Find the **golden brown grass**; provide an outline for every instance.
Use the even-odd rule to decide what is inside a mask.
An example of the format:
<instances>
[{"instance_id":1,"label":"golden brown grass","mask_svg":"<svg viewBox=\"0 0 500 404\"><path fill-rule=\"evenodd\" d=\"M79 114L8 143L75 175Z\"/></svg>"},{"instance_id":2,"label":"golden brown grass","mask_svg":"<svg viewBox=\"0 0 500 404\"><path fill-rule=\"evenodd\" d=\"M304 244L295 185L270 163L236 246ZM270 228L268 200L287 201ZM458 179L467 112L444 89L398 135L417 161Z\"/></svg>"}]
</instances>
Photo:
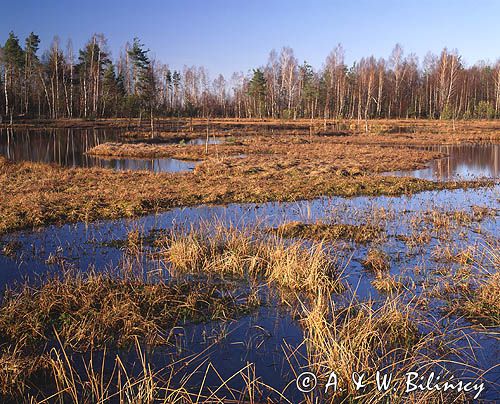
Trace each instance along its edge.
<instances>
[{"instance_id":1,"label":"golden brown grass","mask_svg":"<svg viewBox=\"0 0 500 404\"><path fill-rule=\"evenodd\" d=\"M212 164L220 163L220 159L244 155L248 157L229 160L233 166L241 171L247 170L250 163L268 171L274 167L286 168L292 166L299 166L306 170L320 171L326 165L329 172L345 175L359 175L363 173L375 173L424 167L429 160L442 156L438 153L401 147L396 148L374 145L366 146L358 144L340 144L333 139L326 137L313 137L286 135L272 135L268 136L255 135L237 139L237 143L233 142L216 145L209 145L208 149L203 145L144 143L104 143L93 148L88 153L94 155L108 157L154 158L161 157L172 157L180 159L196 160L209 159Z\"/></svg>"},{"instance_id":2,"label":"golden brown grass","mask_svg":"<svg viewBox=\"0 0 500 404\"><path fill-rule=\"evenodd\" d=\"M3 339L11 344L23 341L31 345L41 344L53 338L53 332L57 331L61 339L74 350L85 350L91 347L122 346L130 343L138 335L150 344L165 343L169 336L160 331L186 320L197 321L204 321L212 319L226 319L234 313L247 310L244 297L233 296L227 292L221 293L221 289L227 289L228 285L207 284L203 282L146 282L137 276L122 277L118 274L89 272L90 273L72 272L44 281L40 287L22 286L17 290L9 290L5 293L0 310L0 327Z\"/></svg>"},{"instance_id":3,"label":"golden brown grass","mask_svg":"<svg viewBox=\"0 0 500 404\"><path fill-rule=\"evenodd\" d=\"M342 289L342 285L339 279L341 268L336 256L320 242L309 246L303 242L299 241L289 243L279 236L272 236L265 239L259 239L255 237L255 231L232 228L227 229L218 225L195 229L167 236L163 242L163 254L174 274L183 273L196 273L213 274L255 278L261 279L278 286L289 290L310 292L314 293L320 288L326 288L332 291L338 291Z\"/></svg>"},{"instance_id":4,"label":"golden brown grass","mask_svg":"<svg viewBox=\"0 0 500 404\"><path fill-rule=\"evenodd\" d=\"M363 261L363 266L367 269L375 274L380 277L389 272L390 268L390 258L387 253L386 253L379 248L370 248L367 253L366 257Z\"/></svg>"},{"instance_id":5,"label":"golden brown grass","mask_svg":"<svg viewBox=\"0 0 500 404\"><path fill-rule=\"evenodd\" d=\"M209 145L207 150L206 146L200 145L174 144L158 144L136 143L103 143L89 150L86 154L102 157L119 157L142 158L174 158L184 160L200 160L212 157L225 158L243 155L247 150L241 145Z\"/></svg>"},{"instance_id":6,"label":"golden brown grass","mask_svg":"<svg viewBox=\"0 0 500 404\"><path fill-rule=\"evenodd\" d=\"M462 182L436 183L419 179L357 175L346 175L336 173L337 168L326 165L320 165L304 159L292 159L285 165L273 164L273 156L269 155L265 166L252 158L240 159L209 160L198 166L194 173L158 174L147 172L116 172L104 169L65 168L35 163L11 163L0 156L0 188L2 192L0 199L0 234L17 229L48 224L136 216L180 206L189 206L207 203L286 201L315 198L324 195L397 195L435 189L448 189L488 185L492 182ZM244 164L234 163L245 160Z\"/></svg>"},{"instance_id":7,"label":"golden brown grass","mask_svg":"<svg viewBox=\"0 0 500 404\"><path fill-rule=\"evenodd\" d=\"M59 350L51 351L50 347L57 343L72 352L83 352L129 346L136 341L152 346L170 343L171 330L188 322L214 320L223 321L248 312L261 303L247 281L260 281L287 290L315 295L319 288L333 292L342 288L335 259L320 242L310 247L300 243L287 243L274 235L260 241L253 238L257 232L213 225L204 228L161 234L152 242L159 248L156 258L171 275L169 283L159 280L145 281L142 273L133 272L125 262L122 270L102 273L69 270L36 284L23 284L14 289L7 290L0 306L0 352L3 362L0 372L0 393L13 396L24 394L32 378L51 370L60 395L74 399L83 386L75 381L75 363ZM128 233L125 243L126 253L140 257L144 236L136 229ZM148 392L156 394L163 392L153 384ZM129 392L136 399L141 396L133 389ZM180 390L173 390L171 394L180 394Z\"/></svg>"},{"instance_id":8,"label":"golden brown grass","mask_svg":"<svg viewBox=\"0 0 500 404\"><path fill-rule=\"evenodd\" d=\"M237 292L234 285L202 282L198 279L173 281L166 283L162 281L147 282L139 275L108 272L100 273L91 271L86 273L72 270L48 279L37 285L24 284L5 292L0 308L0 349L3 360L0 369L0 393L7 394L23 391L29 378L49 365L48 358L49 350L58 340L73 352L85 352L90 350L129 346L137 339L151 346L170 343L170 330L175 326L181 326L187 322L215 320L227 320L234 316L250 312L257 302L251 293Z\"/></svg>"},{"instance_id":9,"label":"golden brown grass","mask_svg":"<svg viewBox=\"0 0 500 404\"><path fill-rule=\"evenodd\" d=\"M389 274L381 275L380 273L372 282L373 287L380 292L387 293L387 294L400 291L404 288L404 284L401 280L396 277L392 276Z\"/></svg>"},{"instance_id":10,"label":"golden brown grass","mask_svg":"<svg viewBox=\"0 0 500 404\"><path fill-rule=\"evenodd\" d=\"M17 253L17 252L22 246L22 244L16 241L8 241L10 242L2 243L0 241L0 254L10 257L15 257Z\"/></svg>"},{"instance_id":11,"label":"golden brown grass","mask_svg":"<svg viewBox=\"0 0 500 404\"><path fill-rule=\"evenodd\" d=\"M186 136L194 135L198 137L206 135L207 124L211 137L213 133L226 135L257 134L261 133L270 134L287 133L304 135L319 134L342 137L357 134L366 138L364 121L344 119L301 119L293 120L275 119L215 118L208 121L204 118L158 118L155 123L157 137L165 137L182 134ZM414 141L436 143L462 141L499 140L498 133L500 126L496 120L460 120L454 121L422 119L374 119L368 121L369 134L372 138L378 136L384 136L388 142L403 142ZM84 120L80 119L37 120L14 122L14 127L37 127L41 126L53 128L72 127L76 128L93 127L115 127L130 128L132 136L149 138L151 134L148 120L141 121L137 118L116 118L112 119Z\"/></svg>"},{"instance_id":12,"label":"golden brown grass","mask_svg":"<svg viewBox=\"0 0 500 404\"><path fill-rule=\"evenodd\" d=\"M283 398L284 402L291 403L281 393L268 386L256 377L254 364L249 363L228 377L223 378L214 365L209 361L206 353L185 356L178 360L174 360L159 369L150 361L147 348L140 344L136 338L134 343L139 371L132 374L126 361L127 354L112 355L106 350L97 353L91 352L87 359L74 357L58 338L58 346L51 349L44 359L45 385L41 388L23 385L24 379L8 379L1 381L7 383L9 388L20 387L23 389L0 397L8 402L39 404L56 402L77 404L110 403L128 404L133 403L161 403L165 404L178 403L192 404L202 402L225 403L258 403L263 392L274 393L274 396ZM1 359L14 361L14 363L3 361L4 367L11 366L19 367L20 358L9 357ZM205 379L198 383L201 371L205 377L211 376L213 380L209 386ZM243 386L240 391L230 387L233 381L239 381ZM194 362L202 362L191 371L184 369ZM184 372L184 377L179 381L174 381L177 372ZM80 358L81 364L77 363Z\"/></svg>"},{"instance_id":13,"label":"golden brown grass","mask_svg":"<svg viewBox=\"0 0 500 404\"><path fill-rule=\"evenodd\" d=\"M423 323L411 306L403 304L399 296L395 296L378 305L373 302L359 302L354 299L346 306L338 305L325 294L319 294L316 298L305 310L302 321L305 330L310 369L323 376L323 386L330 372L334 370L338 377L340 390L326 395L319 389L308 397L306 402L348 402L353 399L361 403L386 402L419 402L423 403L444 402L451 398L437 391L421 392L415 394L405 395L403 386L406 373L410 371L429 372L443 366L447 354L461 355L444 340L438 324L426 324L434 331L426 333L419 332L416 325L418 321ZM392 374L392 385L398 388L379 391L376 387L376 371ZM354 373L365 374L366 388L357 391L351 378Z\"/></svg>"},{"instance_id":14,"label":"golden brown grass","mask_svg":"<svg viewBox=\"0 0 500 404\"><path fill-rule=\"evenodd\" d=\"M447 291L450 296L449 305L452 310L465 316L474 323L479 323L496 327L500 326L500 273L496 272L492 274L485 275L477 279L477 277L471 278L461 283L457 282L450 286Z\"/></svg>"},{"instance_id":15,"label":"golden brown grass","mask_svg":"<svg viewBox=\"0 0 500 404\"><path fill-rule=\"evenodd\" d=\"M400 147L405 144L452 143L464 141L499 140L496 123L475 121L458 123L456 131L446 130L448 123L433 121L389 121L379 120L371 122L372 133L368 134L356 133L357 122L322 121L242 120L217 119L210 121L209 135L233 136L237 141L218 145L210 145L207 154L204 146L149 143L102 145L92 152L101 156L166 157L202 160L193 173L157 174L146 172L115 172L103 169L71 169L32 163L11 163L0 157L0 188L2 192L0 200L0 233L45 224L134 216L174 207L211 203L283 201L314 198L325 195L353 196L358 195L400 195L435 189L448 189L489 185L492 181L436 183L419 179L387 177L378 175L383 172L424 167L437 153ZM161 119L158 123L158 138L167 140L187 134L189 138L206 135L207 120ZM49 121L45 125L78 127L78 121L83 126L131 127L141 138L141 129L137 120L110 119L93 122L73 120ZM346 129L346 136L326 136ZM389 143L398 147L382 146Z\"/></svg>"},{"instance_id":16,"label":"golden brown grass","mask_svg":"<svg viewBox=\"0 0 500 404\"><path fill-rule=\"evenodd\" d=\"M284 239L282 235L249 228L224 227L218 223L201 223L199 227L160 232L147 237L138 229L131 229L123 243L127 254L139 256L145 252L143 243L147 242L156 248L154 257L171 276L171 283L149 282L129 271L115 273L69 272L36 285L25 285L7 293L0 307L0 361L0 388L9 398L36 395L29 385L34 376L45 375L55 387L54 398L65 402L200 402L210 397L222 401L218 393L225 395L225 402L259 402L260 389L267 388L250 374L239 373L235 376L248 379L245 390L228 397L224 379L220 380L222 390L212 389L213 393L172 384L168 375L180 370L168 364L168 373L161 376L143 359L144 371L137 377L130 376L120 358L116 356L113 377L100 372L101 364L85 362L83 377L70 352L100 349L144 343L151 345L167 343L170 337L169 330L185 321L226 320L248 311L259 304L258 297L247 286L255 283L290 292L294 299L287 300L294 315L303 324L309 367L323 378L334 369L344 381L349 380L353 372L366 372L367 388L361 392L353 390L353 384L342 384L343 391L325 398L318 390L310 396L304 396L304 402L352 400L359 402L402 401L406 400L425 403L444 402L457 398L434 391L405 396L402 390L380 392L374 387L376 370L393 374L394 383L401 383L407 371L426 373L446 367L446 354L452 354L455 366L462 357L448 337L455 334L426 318L396 293L405 288L402 278L388 276L388 256L375 246L369 253L370 268L376 275L373 284L376 289L389 294L387 300L360 302L348 292L342 295L331 295L344 290L339 277L342 267L336 255L323 242L323 238L305 242ZM476 311L474 315L498 319L498 277L481 285L461 291ZM200 376L185 374L184 380ZM462 297L463 307L472 311ZM498 256L491 255L492 262L497 262ZM240 295L232 289L243 289Z\"/></svg>"},{"instance_id":17,"label":"golden brown grass","mask_svg":"<svg viewBox=\"0 0 500 404\"><path fill-rule=\"evenodd\" d=\"M372 241L378 237L383 230L373 225L360 225L338 224L314 223L310 224L299 222L290 222L270 230L273 232L287 238L298 238L318 240L326 240L330 241L334 240L343 239L351 240L360 243L364 243Z\"/></svg>"}]
</instances>

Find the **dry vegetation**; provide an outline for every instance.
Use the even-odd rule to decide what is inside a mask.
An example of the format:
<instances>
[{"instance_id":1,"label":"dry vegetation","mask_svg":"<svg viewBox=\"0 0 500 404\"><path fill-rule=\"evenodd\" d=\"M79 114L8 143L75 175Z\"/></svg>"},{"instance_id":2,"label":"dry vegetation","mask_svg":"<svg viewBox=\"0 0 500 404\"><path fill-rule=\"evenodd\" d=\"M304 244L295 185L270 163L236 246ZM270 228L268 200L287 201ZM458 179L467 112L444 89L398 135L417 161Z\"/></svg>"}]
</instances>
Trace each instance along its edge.
<instances>
[{"instance_id":1,"label":"dry vegetation","mask_svg":"<svg viewBox=\"0 0 500 404\"><path fill-rule=\"evenodd\" d=\"M343 289L339 279L341 269L335 255L320 242L309 247L302 241L287 243L282 237L270 237L264 240L255 238L249 230L241 231L233 228L228 230L221 226L216 225L197 230L193 230L167 236L164 241L158 241L162 244L163 253L169 262L174 273L210 273L242 277L260 278L280 287L296 291L317 292L318 288L326 288L331 291L338 291Z\"/></svg>"},{"instance_id":2,"label":"dry vegetation","mask_svg":"<svg viewBox=\"0 0 500 404\"><path fill-rule=\"evenodd\" d=\"M87 273L71 270L38 284L24 284L6 293L0 307L1 358L0 387L7 398L34 395L40 397L32 382L43 375L54 390L54 396L70 402L94 402L98 396L102 401L126 401L126 397L143 402L195 402L212 394L190 389L171 380L174 368L158 373L145 361L143 373L136 377L130 376L118 356L114 371L121 375L118 381L87 363L83 374L75 365L73 352L86 352L145 343L149 346L171 343L171 329L186 322L215 320L224 322L251 311L272 297L258 295L265 290L279 291L280 302L286 305L303 327L308 366L324 376L334 368L343 380L348 380L353 371L367 372L367 389L355 397L360 402L389 399L397 401L407 399L402 390L379 392L374 388L376 370L393 373L395 383L400 383L408 371L428 372L445 367L447 357L452 356L455 364L467 360L449 339L453 332L443 328L439 320L431 321L398 294L405 287L402 278L388 276L389 258L379 247L371 246L365 264L375 275L374 288L391 295L383 301L358 301L340 277L344 268L342 260L329 246L322 232L331 231L322 224L310 235L304 228L289 241L281 231L264 232L256 228L225 227L220 223L201 223L199 227L173 229L147 235L134 228L121 244L127 257L139 264L142 254L149 254L168 274L169 282L153 279L146 281L142 270L126 266L126 259L118 272ZM490 281L469 290L461 306L470 316L493 319L498 324L498 276L492 276ZM243 371L234 376L245 380L246 387L229 402L259 402L260 393L269 388ZM465 396L457 397L434 391L410 395L410 399L424 403L467 400ZM355 396L352 386L325 398L318 390L311 396L304 396L304 402L313 402L315 397L333 402ZM348 228L348 239L368 229ZM291 364L297 351L295 347L289 358ZM146 242L155 249L148 252ZM86 379L93 380L90 388ZM193 376L186 374L183 381ZM214 391L212 398L219 397Z\"/></svg>"},{"instance_id":3,"label":"dry vegetation","mask_svg":"<svg viewBox=\"0 0 500 404\"><path fill-rule=\"evenodd\" d=\"M192 173L158 174L147 172L116 172L105 169L71 169L32 163L12 163L0 157L0 186L2 193L0 200L0 234L22 228L47 224L134 216L175 207L211 203L285 201L315 198L324 195L354 196L359 195L400 195L435 189L483 186L492 182L455 182L439 183L413 178L401 178L382 176L382 172L423 167L437 153L400 147L391 147L362 143L398 143L396 135L349 134L339 137L320 132L308 136L310 124L307 120L290 123L250 121L239 122L222 120L211 123L213 134L235 136L235 141L217 145L209 145L207 155L205 146L152 144L101 145L92 152L101 155L159 156L203 160ZM438 133L418 132L411 135L415 142L425 143L429 137L435 137L434 142L477 140L487 137L497 139L491 124L483 133L481 123L470 124L462 131L440 133L440 123L434 122ZM431 123L414 122L425 131L431 131ZM197 121L192 136L203 129L204 121ZM375 121L372 125L396 127L401 123L386 123ZM180 135L175 129L165 132L165 139Z\"/></svg>"},{"instance_id":4,"label":"dry vegetation","mask_svg":"<svg viewBox=\"0 0 500 404\"><path fill-rule=\"evenodd\" d=\"M378 248L370 248L364 261L363 262L363 266L375 274L380 277L389 272L390 268L390 258L387 253L382 250Z\"/></svg>"},{"instance_id":5,"label":"dry vegetation","mask_svg":"<svg viewBox=\"0 0 500 404\"><path fill-rule=\"evenodd\" d=\"M180 326L190 321L225 320L252 310L256 303L251 294L237 294L229 284L206 283L197 281L161 282L145 282L140 276L117 273L85 273L68 271L59 276L46 280L39 286L24 284L4 294L0 311L1 356L0 381L1 394L8 395L26 392L30 379L54 365L50 358L50 349L60 342L73 353L130 346L137 341L150 345L171 344L173 326Z\"/></svg>"},{"instance_id":6,"label":"dry vegetation","mask_svg":"<svg viewBox=\"0 0 500 404\"><path fill-rule=\"evenodd\" d=\"M464 298L457 309L470 318L477 320L481 322L495 326L500 326L500 273L497 272L486 279L465 294Z\"/></svg>"},{"instance_id":7,"label":"dry vegetation","mask_svg":"<svg viewBox=\"0 0 500 404\"><path fill-rule=\"evenodd\" d=\"M406 372L417 370L422 374L440 368L446 361L447 356L453 354L461 358L461 353L452 347L438 321L434 323L426 323L411 306L403 304L399 296L391 297L379 305L371 301L359 302L353 298L348 305L342 306L330 299L327 294L320 294L305 311L302 320L306 332L305 343L308 348L309 362L312 369L326 378L333 368L339 376L341 390L326 396L321 390L310 397L308 403L318 399L324 402L349 402L354 396L356 402L367 403L388 401L393 402L415 402L426 403L464 401L465 397L453 397L453 394L436 391L419 391L409 395L404 393L404 381ZM383 373L392 373L394 390L381 391L376 388L375 374L377 370ZM365 388L359 391L355 390L353 383L348 383L355 372L365 373ZM431 331L423 333L418 331L417 324L426 326Z\"/></svg>"},{"instance_id":8,"label":"dry vegetation","mask_svg":"<svg viewBox=\"0 0 500 404\"><path fill-rule=\"evenodd\" d=\"M232 167L232 161L212 162L202 165L193 173L167 174L157 174L146 172L116 172L104 169L71 169L34 163L12 163L0 157L0 186L3 195L0 201L0 233L53 223L88 221L105 218L131 217L181 206L189 206L207 203L286 201L315 198L324 195L397 195L435 189L450 189L491 184L483 181L473 183L461 182L437 183L418 179L359 175L355 176L330 173L326 166L320 171L303 170L298 166L280 167L276 166L263 168L257 165L248 167L242 172L242 168Z\"/></svg>"},{"instance_id":9,"label":"dry vegetation","mask_svg":"<svg viewBox=\"0 0 500 404\"><path fill-rule=\"evenodd\" d=\"M83 352L129 346L136 341L152 346L172 343L172 329L188 322L211 321L225 321L251 311L262 302L252 285L259 283L298 293L315 294L319 288L332 292L342 290L337 263L335 259L321 243L309 248L299 242L288 244L276 237L265 240L255 240L254 234L207 223L207 227L158 235L154 242L158 248L157 257L169 273L168 282L157 279L145 280L142 269L134 267L125 259L118 271L94 272L83 273L73 269L35 284L26 283L5 292L0 307L0 348L3 365L0 369L0 393L9 396L26 393L32 378L57 366L50 348L59 344L71 352ZM134 262L140 262L141 250L141 236L134 230L129 233L125 249L127 256L131 255Z\"/></svg>"},{"instance_id":10,"label":"dry vegetation","mask_svg":"<svg viewBox=\"0 0 500 404\"><path fill-rule=\"evenodd\" d=\"M345 119L318 119L314 120L306 119L289 120L269 119L210 119L162 119L157 119L155 135L157 139L170 140L204 138L209 130L209 136L234 136L239 137L261 135L266 136L282 134L304 136L318 136L332 138L339 143L369 143L384 144L393 143L401 145L431 145L489 141L498 142L500 138L500 124L494 120L458 120L454 122L447 120L406 119L374 119L368 121L368 133L365 132L365 122ZM138 119L101 119L93 121L63 119L57 120L30 121L25 123L14 123L14 127L35 127L60 128L74 127L113 127L128 128L127 137L135 139L150 139L151 134L148 122L143 121L141 125Z\"/></svg>"},{"instance_id":11,"label":"dry vegetation","mask_svg":"<svg viewBox=\"0 0 500 404\"><path fill-rule=\"evenodd\" d=\"M299 222L290 222L270 230L275 233L288 238L297 238L334 241L334 240L343 239L351 240L360 243L364 243L375 240L383 230L373 225L362 225L336 224L314 223L310 224Z\"/></svg>"}]
</instances>

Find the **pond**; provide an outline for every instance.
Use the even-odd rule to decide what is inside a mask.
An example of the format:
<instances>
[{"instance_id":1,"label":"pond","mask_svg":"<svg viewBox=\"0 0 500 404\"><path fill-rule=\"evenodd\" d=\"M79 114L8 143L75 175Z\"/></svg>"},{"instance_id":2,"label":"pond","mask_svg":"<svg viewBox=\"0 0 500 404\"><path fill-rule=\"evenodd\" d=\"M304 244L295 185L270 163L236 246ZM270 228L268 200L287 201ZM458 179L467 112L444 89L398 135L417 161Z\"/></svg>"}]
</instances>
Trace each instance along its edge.
<instances>
[{"instance_id":1,"label":"pond","mask_svg":"<svg viewBox=\"0 0 500 404\"><path fill-rule=\"evenodd\" d=\"M97 167L118 170L144 170L156 172L181 172L193 170L196 165L195 161L187 161L170 158L154 158L150 159L134 158L103 158L85 154L90 149L102 143L123 141L121 129L106 129L60 129L38 130L20 130L0 129L0 154L14 161L28 161L48 163L53 163L68 167ZM205 144L206 139L193 139L183 142L192 145ZM211 138L208 144L218 144L223 140Z\"/></svg>"},{"instance_id":2,"label":"pond","mask_svg":"<svg viewBox=\"0 0 500 404\"><path fill-rule=\"evenodd\" d=\"M500 170L500 144L488 143L480 144L440 145L417 147L422 150L438 152L447 155L444 157L430 162L426 168L414 170L398 171L385 173L386 175L403 176L409 176L423 179L443 181L452 180L471 180L481 178L499 178Z\"/></svg>"}]
</instances>

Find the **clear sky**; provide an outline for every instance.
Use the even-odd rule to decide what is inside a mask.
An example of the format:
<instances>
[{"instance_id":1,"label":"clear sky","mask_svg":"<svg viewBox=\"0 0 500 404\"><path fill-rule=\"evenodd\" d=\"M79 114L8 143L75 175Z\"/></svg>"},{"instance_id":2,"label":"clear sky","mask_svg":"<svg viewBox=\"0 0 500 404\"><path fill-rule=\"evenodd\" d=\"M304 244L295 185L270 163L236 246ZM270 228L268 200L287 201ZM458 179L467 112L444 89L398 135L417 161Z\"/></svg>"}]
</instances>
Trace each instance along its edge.
<instances>
[{"instance_id":1,"label":"clear sky","mask_svg":"<svg viewBox=\"0 0 500 404\"><path fill-rule=\"evenodd\" d=\"M115 57L126 42L137 36L152 51L151 55L174 68L180 68L184 65L205 65L213 79L218 72L228 76L235 71L247 72L252 68L265 65L270 49L291 46L300 62L306 60L316 68L321 67L327 55L338 43L342 43L346 52L346 60L349 64L363 56L387 57L397 41L402 44L406 54L413 52L422 60L428 50L438 53L445 46L451 49L457 48L467 64L472 64L481 59L495 61L500 55L500 1L490 0L433 0L396 1L392 0L332 1L258 0L200 0L156 1L140 0L102 1L86 0L74 1L32 0L4 1L0 11L0 43L4 42L11 29L23 40L31 30L40 35L42 51L48 47L54 35L58 35L63 46L71 37L75 49L79 48L95 33L104 33Z\"/></svg>"}]
</instances>

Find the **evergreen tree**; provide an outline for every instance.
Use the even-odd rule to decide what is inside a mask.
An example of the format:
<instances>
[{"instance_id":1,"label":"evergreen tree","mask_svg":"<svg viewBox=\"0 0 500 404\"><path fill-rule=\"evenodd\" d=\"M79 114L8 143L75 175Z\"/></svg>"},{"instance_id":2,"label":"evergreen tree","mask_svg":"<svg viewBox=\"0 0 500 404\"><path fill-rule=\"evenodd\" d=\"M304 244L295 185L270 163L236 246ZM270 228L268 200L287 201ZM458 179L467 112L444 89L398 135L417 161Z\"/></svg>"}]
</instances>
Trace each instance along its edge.
<instances>
[{"instance_id":1,"label":"evergreen tree","mask_svg":"<svg viewBox=\"0 0 500 404\"><path fill-rule=\"evenodd\" d=\"M30 98L30 94L34 91L35 83L35 72L39 65L39 59L37 55L39 47L40 41L39 36L31 32L29 36L25 40L25 47L24 51L25 57L25 69L24 84L25 88L24 95L24 101L25 113L29 115L30 109L29 104Z\"/></svg>"},{"instance_id":2,"label":"evergreen tree","mask_svg":"<svg viewBox=\"0 0 500 404\"><path fill-rule=\"evenodd\" d=\"M103 51L101 44L106 40L100 35L94 35L82 50L79 51L79 63L77 66L77 70L80 80L83 94L84 116L87 117L90 111L93 116L98 115L100 101L100 96L102 92L101 85L104 77L104 73L111 62L107 53Z\"/></svg>"},{"instance_id":3,"label":"evergreen tree","mask_svg":"<svg viewBox=\"0 0 500 404\"><path fill-rule=\"evenodd\" d=\"M39 47L40 41L39 36L31 32L29 36L26 38L25 43L25 55L26 65L33 63L38 60L37 54Z\"/></svg>"},{"instance_id":4,"label":"evergreen tree","mask_svg":"<svg viewBox=\"0 0 500 404\"><path fill-rule=\"evenodd\" d=\"M313 119L314 108L314 104L319 94L318 86L316 85L314 72L311 65L304 61L304 64L300 68L300 72L302 83L302 89L301 96L304 110L308 110Z\"/></svg>"},{"instance_id":5,"label":"evergreen tree","mask_svg":"<svg viewBox=\"0 0 500 404\"><path fill-rule=\"evenodd\" d=\"M264 111L267 91L267 85L266 80L264 74L261 69L253 69L253 76L249 83L249 95L253 98L254 104L254 109L258 114L261 119Z\"/></svg>"},{"instance_id":6,"label":"evergreen tree","mask_svg":"<svg viewBox=\"0 0 500 404\"><path fill-rule=\"evenodd\" d=\"M125 88L122 75L116 76L115 71L115 67L111 62L107 67L104 73L103 80L103 111L102 115L106 114L118 116L119 111L125 94Z\"/></svg>"},{"instance_id":7,"label":"evergreen tree","mask_svg":"<svg viewBox=\"0 0 500 404\"><path fill-rule=\"evenodd\" d=\"M11 31L8 38L5 43L2 53L2 61L4 73L4 86L5 108L5 115L13 115L14 108L16 104L15 94L21 92L14 91L15 87L21 88L21 82L20 78L24 65L24 52L19 44L17 36Z\"/></svg>"},{"instance_id":8,"label":"evergreen tree","mask_svg":"<svg viewBox=\"0 0 500 404\"><path fill-rule=\"evenodd\" d=\"M156 83L153 66L147 54L150 51L143 49L144 45L140 43L139 38L134 38L132 47L128 52L132 64L134 69L134 93L139 97L142 108L150 110L151 127L152 137L154 136L154 112L156 105Z\"/></svg>"}]
</instances>

